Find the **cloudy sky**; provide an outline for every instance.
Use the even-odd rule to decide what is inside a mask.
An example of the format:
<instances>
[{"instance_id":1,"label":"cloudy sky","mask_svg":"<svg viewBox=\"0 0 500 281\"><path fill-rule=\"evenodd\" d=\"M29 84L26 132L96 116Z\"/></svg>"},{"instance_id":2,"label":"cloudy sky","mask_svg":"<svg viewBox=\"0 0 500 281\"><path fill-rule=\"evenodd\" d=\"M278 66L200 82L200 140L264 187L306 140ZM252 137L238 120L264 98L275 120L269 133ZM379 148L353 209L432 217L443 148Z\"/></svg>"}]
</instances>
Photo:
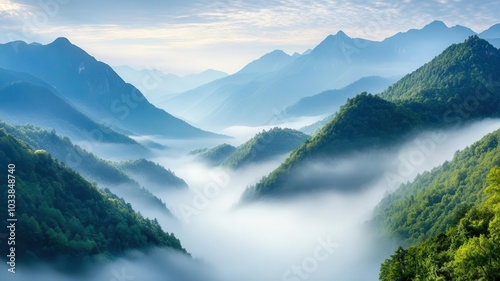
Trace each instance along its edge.
<instances>
[{"instance_id":1,"label":"cloudy sky","mask_svg":"<svg viewBox=\"0 0 500 281\"><path fill-rule=\"evenodd\" d=\"M436 19L444 21L448 26L465 25L478 33L499 22L500 0L391 0L387 1L341 0L146 0L0 0L0 42L19 40L31 42L49 43L58 37L64 36L99 59L113 66L125 64L140 68L158 68L168 72L186 74L213 68L232 73L236 71L252 60L275 49L281 49L288 53L301 52L313 47L328 35L342 30L352 37L381 40L398 32L421 27Z\"/></svg>"}]
</instances>

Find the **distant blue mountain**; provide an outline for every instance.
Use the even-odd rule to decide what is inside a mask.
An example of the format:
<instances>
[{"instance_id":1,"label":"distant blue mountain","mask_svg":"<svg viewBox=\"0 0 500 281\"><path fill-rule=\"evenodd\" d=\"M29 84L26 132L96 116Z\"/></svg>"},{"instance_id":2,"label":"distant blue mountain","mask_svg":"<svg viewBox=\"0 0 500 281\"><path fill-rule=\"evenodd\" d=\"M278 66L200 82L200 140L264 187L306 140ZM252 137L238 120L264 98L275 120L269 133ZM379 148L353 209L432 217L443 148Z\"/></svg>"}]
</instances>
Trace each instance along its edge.
<instances>
[{"instance_id":1,"label":"distant blue mountain","mask_svg":"<svg viewBox=\"0 0 500 281\"><path fill-rule=\"evenodd\" d=\"M206 137L216 137L217 135L195 128L185 122L174 117L168 113L155 107L147 101L140 91L131 85L125 82L106 64L98 61L87 53L64 38L59 38L47 45L29 44L18 41L0 45L0 67L21 72L27 72L44 80L53 86L80 111L101 123L105 123L117 129L130 134L151 134L177 138Z\"/></svg>"},{"instance_id":2,"label":"distant blue mountain","mask_svg":"<svg viewBox=\"0 0 500 281\"><path fill-rule=\"evenodd\" d=\"M286 57L278 50L261 58L235 74L184 93L163 103L161 107L200 126L211 128L222 128L235 125L260 125L274 122L273 116L300 99L326 90L342 88L363 77L374 76L392 77L407 74L429 61L451 44L461 42L476 33L469 29L461 26L447 27L443 22L435 21L420 29L397 34L380 42L371 41L357 38L351 38L341 31L334 35L330 35L309 53L297 57L289 63L277 69L264 60L271 58L276 65ZM257 64L269 66L265 69L255 68L267 72L251 72L245 71Z\"/></svg>"},{"instance_id":3,"label":"distant blue mountain","mask_svg":"<svg viewBox=\"0 0 500 281\"><path fill-rule=\"evenodd\" d=\"M275 50L265 55L258 59L253 61L240 70L239 73L264 73L277 71L286 66L292 62L301 55L295 53L293 57L280 50Z\"/></svg>"},{"instance_id":4,"label":"distant blue mountain","mask_svg":"<svg viewBox=\"0 0 500 281\"><path fill-rule=\"evenodd\" d=\"M0 69L0 119L1 119L13 124L21 124L30 123L48 129L55 129L60 133L76 140L83 140L97 142L117 143L138 145L138 143L126 136L118 133L107 127L102 124L98 124L80 112L61 97L56 94L57 90L41 80L29 74Z\"/></svg>"},{"instance_id":5,"label":"distant blue mountain","mask_svg":"<svg viewBox=\"0 0 500 281\"><path fill-rule=\"evenodd\" d=\"M481 38L488 40L494 47L499 48L500 48L500 24L496 24L494 25L488 29L480 33L478 36Z\"/></svg>"},{"instance_id":6,"label":"distant blue mountain","mask_svg":"<svg viewBox=\"0 0 500 281\"><path fill-rule=\"evenodd\" d=\"M314 116L326 114L331 114L337 111L347 100L364 91L375 94L381 92L398 80L395 78L385 78L377 76L371 76L369 77L365 77L341 89L333 90L329 90L310 97L302 98L294 104L286 108L283 113L288 116Z\"/></svg>"},{"instance_id":7,"label":"distant blue mountain","mask_svg":"<svg viewBox=\"0 0 500 281\"><path fill-rule=\"evenodd\" d=\"M488 29L478 34L478 36L484 39L495 38L500 38L500 24L495 24Z\"/></svg>"},{"instance_id":8,"label":"distant blue mountain","mask_svg":"<svg viewBox=\"0 0 500 281\"><path fill-rule=\"evenodd\" d=\"M133 85L143 93L144 95L151 103L156 104L168 98L173 95L190 90L202 85L216 80L228 76L228 74L223 72L211 69L199 73L187 75L182 77L174 74L164 73L162 71L154 69L147 69L137 70L129 66L118 66L113 68L123 80Z\"/></svg>"}]
</instances>

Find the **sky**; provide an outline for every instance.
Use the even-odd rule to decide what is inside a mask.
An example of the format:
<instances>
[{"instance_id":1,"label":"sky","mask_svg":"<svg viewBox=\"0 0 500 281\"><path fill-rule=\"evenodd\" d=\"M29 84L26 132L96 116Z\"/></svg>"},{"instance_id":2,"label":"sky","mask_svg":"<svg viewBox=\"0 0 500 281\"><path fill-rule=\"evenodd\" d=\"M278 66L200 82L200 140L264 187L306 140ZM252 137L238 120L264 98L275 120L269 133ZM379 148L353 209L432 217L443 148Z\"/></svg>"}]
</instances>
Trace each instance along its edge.
<instances>
[{"instance_id":1,"label":"sky","mask_svg":"<svg viewBox=\"0 0 500 281\"><path fill-rule=\"evenodd\" d=\"M155 68L167 72L183 75L214 69L234 73L251 61L275 49L280 49L290 54L297 52L301 53L317 45L327 36L342 30L350 36L380 41L396 33L422 27L434 20L441 20L449 26L462 25L480 32L499 22L500 0L391 0L387 1L343 0L255 0L251 1L235 0L40 0L0 0L0 43L16 40L46 44L58 37L66 37L98 59L113 66L128 65L137 68Z\"/></svg>"}]
</instances>

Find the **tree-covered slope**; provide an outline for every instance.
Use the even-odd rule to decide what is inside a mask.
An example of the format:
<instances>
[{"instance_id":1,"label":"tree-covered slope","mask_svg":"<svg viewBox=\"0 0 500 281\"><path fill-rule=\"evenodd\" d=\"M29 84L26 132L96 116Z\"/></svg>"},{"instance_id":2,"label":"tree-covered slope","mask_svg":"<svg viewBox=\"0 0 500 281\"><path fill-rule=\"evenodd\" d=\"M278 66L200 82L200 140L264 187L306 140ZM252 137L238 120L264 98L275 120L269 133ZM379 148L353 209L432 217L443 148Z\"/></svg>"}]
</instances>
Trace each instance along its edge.
<instances>
[{"instance_id":1,"label":"tree-covered slope","mask_svg":"<svg viewBox=\"0 0 500 281\"><path fill-rule=\"evenodd\" d=\"M474 36L467 39L464 43L452 45L430 62L421 67L412 73L407 75L382 93L383 98L393 101L411 101L426 104L433 103L441 107L452 109L451 104L462 105L465 109L478 107L477 103L488 98L488 103L481 103L481 110L467 110L469 114L478 116L498 109L498 96L487 96L492 91L498 91L500 78L500 51L483 39Z\"/></svg>"},{"instance_id":2,"label":"tree-covered slope","mask_svg":"<svg viewBox=\"0 0 500 281\"><path fill-rule=\"evenodd\" d=\"M177 238L172 234L165 233L156 221L147 220L132 210L130 206L112 194L103 192L76 173L55 160L46 152L41 150L33 151L27 145L0 129L0 160L3 167L14 164L15 168L10 171L2 171L3 178L7 179L7 173L15 178L10 177L15 183L16 209L15 207L16 227L16 256L19 260L37 258L43 259L59 257L84 257L97 254L114 255L130 249L141 249L151 247L167 247L185 252ZM2 198L7 198L8 191L7 180L0 182ZM2 212L0 216L3 222L7 220L7 212ZM7 243L2 243L3 252L7 253Z\"/></svg>"},{"instance_id":3,"label":"tree-covered slope","mask_svg":"<svg viewBox=\"0 0 500 281\"><path fill-rule=\"evenodd\" d=\"M190 153L198 156L197 157L208 164L212 166L218 166L222 164L228 157L236 151L236 147L232 146L228 144L222 144L209 149L208 148L196 150Z\"/></svg>"},{"instance_id":4,"label":"tree-covered slope","mask_svg":"<svg viewBox=\"0 0 500 281\"><path fill-rule=\"evenodd\" d=\"M170 170L165 169L164 167L158 164L148 160L142 159L137 160L119 162L116 166L132 177L138 177L142 179L146 179L147 182L160 186L167 188L173 188L175 189L188 187L187 186L186 182L182 179L178 177Z\"/></svg>"},{"instance_id":5,"label":"tree-covered slope","mask_svg":"<svg viewBox=\"0 0 500 281\"><path fill-rule=\"evenodd\" d=\"M108 188L114 193L130 202L136 207L140 205L149 206L151 210L154 210L164 214L170 215L170 212L162 201L156 197L148 190L141 186L117 168L115 167L113 163L102 159L76 145L72 144L68 138L61 138L53 131L49 132L31 125L17 126L11 126L0 121L0 129L4 129L8 133L28 144L33 150L42 149L51 154L51 156L78 172L89 180L97 182L100 186Z\"/></svg>"},{"instance_id":6,"label":"tree-covered slope","mask_svg":"<svg viewBox=\"0 0 500 281\"><path fill-rule=\"evenodd\" d=\"M490 171L487 177L487 183L477 182L478 186L475 196L488 198L485 202L457 216L451 227L437 235L433 236L422 242L405 249L401 247L388 259L382 264L379 277L382 281L405 280L452 280L465 281L488 280L500 280L500 168L494 167ZM487 186L484 190L486 197L478 191ZM460 193L461 188L456 188L455 192Z\"/></svg>"},{"instance_id":7,"label":"tree-covered slope","mask_svg":"<svg viewBox=\"0 0 500 281\"><path fill-rule=\"evenodd\" d=\"M268 195L278 195L286 191L291 184L290 179L291 175L300 171L302 165L307 165L307 161L319 158L333 158L363 150L381 147L389 147L404 140L410 133L437 127L443 128L457 126L474 119L496 117L500 114L499 106L500 96L500 65L498 61L500 50L494 48L487 42L474 36L463 43L451 46L433 60L413 73L403 78L379 97L363 94L357 96L346 103L331 122L310 140L293 152L281 166L244 193L243 200L249 200ZM315 188L310 185L296 187L305 191ZM443 77L442 81L434 77Z\"/></svg>"},{"instance_id":8,"label":"tree-covered slope","mask_svg":"<svg viewBox=\"0 0 500 281\"><path fill-rule=\"evenodd\" d=\"M483 192L485 185L484 179L490 170L496 166L500 166L500 129L486 136L479 141L455 155L453 160L419 176L411 183L403 186L383 200L376 209L373 221L378 228L384 233L404 246L423 241L444 231L455 223L457 216L463 215L463 211L471 206L477 206L483 202L485 198Z\"/></svg>"},{"instance_id":9,"label":"tree-covered slope","mask_svg":"<svg viewBox=\"0 0 500 281\"><path fill-rule=\"evenodd\" d=\"M283 164L254 186L247 189L243 196L243 200L253 200L262 196L279 196L292 190L291 186L293 185L294 192L301 188L305 191L312 186L297 187L290 178L294 174L300 172L302 165L306 165L308 161L340 157L344 156L348 153L365 149L389 146L396 143L402 135L410 133L413 128L422 122L419 115L403 106L386 101L377 96L363 93L348 101L341 109L334 119L330 122L311 139L290 154Z\"/></svg>"},{"instance_id":10,"label":"tree-covered slope","mask_svg":"<svg viewBox=\"0 0 500 281\"><path fill-rule=\"evenodd\" d=\"M265 161L292 151L307 141L310 137L302 132L286 128L274 128L267 131L263 131L255 136L251 139L237 148L221 165L232 168L239 168L249 164Z\"/></svg>"}]
</instances>

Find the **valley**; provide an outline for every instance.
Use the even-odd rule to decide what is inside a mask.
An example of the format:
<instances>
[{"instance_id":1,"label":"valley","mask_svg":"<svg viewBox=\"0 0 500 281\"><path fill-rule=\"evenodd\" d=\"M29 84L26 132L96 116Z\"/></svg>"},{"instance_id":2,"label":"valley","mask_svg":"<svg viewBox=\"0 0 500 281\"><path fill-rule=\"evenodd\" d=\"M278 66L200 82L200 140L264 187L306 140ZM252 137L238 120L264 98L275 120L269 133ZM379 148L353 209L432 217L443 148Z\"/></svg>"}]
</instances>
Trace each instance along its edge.
<instances>
[{"instance_id":1,"label":"valley","mask_svg":"<svg viewBox=\"0 0 500 281\"><path fill-rule=\"evenodd\" d=\"M15 228L0 231L0 280L82 281L89 280L255 281L262 280L298 281L433 280L498 280L500 276L499 240L500 152L500 24L479 31L433 19L417 29L402 30L379 40L351 37L339 29L305 51L290 54L280 49L268 52L232 73L211 69L181 76L153 67L133 67L122 63L112 67L78 44L83 39L59 37L46 44L15 41L0 43L0 152L2 209L0 221L15 224Z\"/></svg>"}]
</instances>

